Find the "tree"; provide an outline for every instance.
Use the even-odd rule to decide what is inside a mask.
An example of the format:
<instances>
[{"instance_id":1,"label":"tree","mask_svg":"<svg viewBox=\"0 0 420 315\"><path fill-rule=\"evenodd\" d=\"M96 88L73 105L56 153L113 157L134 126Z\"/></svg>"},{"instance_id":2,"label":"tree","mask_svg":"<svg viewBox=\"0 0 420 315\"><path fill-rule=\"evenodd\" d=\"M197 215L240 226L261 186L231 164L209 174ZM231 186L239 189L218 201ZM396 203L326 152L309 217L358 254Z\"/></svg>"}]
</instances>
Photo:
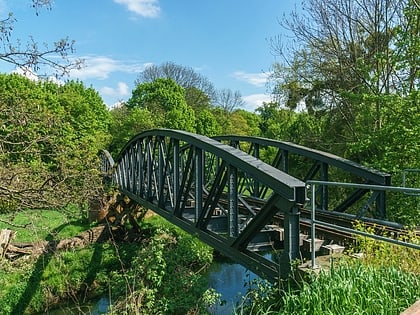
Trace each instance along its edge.
<instances>
[{"instance_id":1,"label":"tree","mask_svg":"<svg viewBox=\"0 0 420 315\"><path fill-rule=\"evenodd\" d=\"M144 71L140 73L135 83L138 85L144 83L150 83L160 78L172 79L176 83L185 89L185 98L188 105L195 109L203 109L208 108L210 104L215 98L215 90L213 84L205 77L195 72L193 68L175 64L172 62L167 62L158 66L154 65L147 67Z\"/></svg>"},{"instance_id":2,"label":"tree","mask_svg":"<svg viewBox=\"0 0 420 315\"><path fill-rule=\"evenodd\" d=\"M74 52L74 46L75 42L67 38L59 39L51 45L43 44L43 48L41 49L35 39L30 37L26 44L22 44L20 40L14 38L13 35L14 26L17 21L11 11L7 17L0 20L0 41L2 44L0 50L0 60L12 64L26 72L34 74L40 75L39 71L44 71L48 72L53 69L58 77L67 74L71 69L78 69L82 66L83 61L79 59L70 59L68 55ZM32 0L32 6L38 15L42 8L51 9L52 0ZM61 59L61 61L56 58L58 55Z\"/></svg>"},{"instance_id":3,"label":"tree","mask_svg":"<svg viewBox=\"0 0 420 315\"><path fill-rule=\"evenodd\" d=\"M0 207L3 212L28 208L35 209L53 208L57 209L70 203L83 204L94 194L101 183L97 173L98 161L97 157L98 149L106 147L109 118L106 106L96 91L90 88L85 88L81 82L70 82L61 86L51 82L40 81L35 82L16 74L11 75L0 75Z\"/></svg>"},{"instance_id":4,"label":"tree","mask_svg":"<svg viewBox=\"0 0 420 315\"><path fill-rule=\"evenodd\" d=\"M325 1L315 0L306 0L304 4L302 14L295 12L289 18L284 20L283 26L292 32L298 45L293 46L287 51L284 42L277 38L272 42L273 50L279 55L284 57L284 64L276 65L274 77L277 81L277 91L285 93L288 100L288 106L292 107L301 101L305 102L309 110L318 108L333 109L340 115L346 124L351 124L357 114L352 109L351 99L346 97L341 92L379 94L388 94L397 89L399 85L399 78L396 70L391 63L391 57L395 52L393 48L396 42L395 35L395 28L402 23L402 10L406 1L374 0L359 1L345 0L341 1L329 0ZM374 104L375 120L375 128L381 128L380 104Z\"/></svg>"},{"instance_id":5,"label":"tree","mask_svg":"<svg viewBox=\"0 0 420 315\"><path fill-rule=\"evenodd\" d=\"M112 156L116 157L122 148L133 136L146 130L156 128L155 119L154 115L148 110L140 107L128 108L124 103L122 105L111 110L112 121L109 129L112 136L108 149Z\"/></svg>"},{"instance_id":6,"label":"tree","mask_svg":"<svg viewBox=\"0 0 420 315\"><path fill-rule=\"evenodd\" d=\"M418 23L419 9L415 1L366 0L362 1L343 0L339 1L305 0L303 4L303 11L294 13L283 21L281 25L291 31L294 36L294 44L290 45L279 37L272 40L272 48L282 59L282 63L275 63L273 77L274 91L283 106L293 109L303 105L308 113L320 121L323 129L317 142L325 144L327 150L356 161L372 163L375 158L382 155L380 144L367 140L375 138L377 133L389 123L389 110L399 111L400 102L390 103L387 98L397 95L407 97L418 89L419 77L418 40L419 30Z\"/></svg>"},{"instance_id":7,"label":"tree","mask_svg":"<svg viewBox=\"0 0 420 315\"><path fill-rule=\"evenodd\" d=\"M196 133L204 135L210 137L214 136L222 134L221 133L222 129L216 118L213 113L209 110L206 109L201 111L198 115L196 119Z\"/></svg>"},{"instance_id":8,"label":"tree","mask_svg":"<svg viewBox=\"0 0 420 315\"><path fill-rule=\"evenodd\" d=\"M289 141L291 140L288 136L291 124L293 123L297 115L294 111L289 109L281 108L279 104L274 102L266 103L256 109L256 112L259 113L260 119L260 125L261 135L268 138L273 139Z\"/></svg>"},{"instance_id":9,"label":"tree","mask_svg":"<svg viewBox=\"0 0 420 315\"><path fill-rule=\"evenodd\" d=\"M231 113L229 117L230 121L229 128L224 132L227 134L239 135L254 136L260 136L260 128L259 130L260 117L256 114L242 109L238 109Z\"/></svg>"},{"instance_id":10,"label":"tree","mask_svg":"<svg viewBox=\"0 0 420 315\"><path fill-rule=\"evenodd\" d=\"M144 83L137 85L133 92L132 96L127 102L127 106L130 110L136 107L147 110L153 114L153 120L156 127L160 127L184 130L191 131L195 131L195 115L193 109L185 102L185 90L172 79L159 78L150 83Z\"/></svg>"},{"instance_id":11,"label":"tree","mask_svg":"<svg viewBox=\"0 0 420 315\"><path fill-rule=\"evenodd\" d=\"M217 92L217 94L215 104L221 108L227 113L232 113L234 110L243 106L244 102L242 98L241 93L238 91L233 92L232 90L228 89L222 89Z\"/></svg>"},{"instance_id":12,"label":"tree","mask_svg":"<svg viewBox=\"0 0 420 315\"><path fill-rule=\"evenodd\" d=\"M420 3L416 0L409 0L403 12L403 23L396 28L396 52L393 56L393 61L398 72L398 76L402 82L401 87L402 94L409 94L412 92L418 91L420 87L420 61L418 57L420 49Z\"/></svg>"}]
</instances>

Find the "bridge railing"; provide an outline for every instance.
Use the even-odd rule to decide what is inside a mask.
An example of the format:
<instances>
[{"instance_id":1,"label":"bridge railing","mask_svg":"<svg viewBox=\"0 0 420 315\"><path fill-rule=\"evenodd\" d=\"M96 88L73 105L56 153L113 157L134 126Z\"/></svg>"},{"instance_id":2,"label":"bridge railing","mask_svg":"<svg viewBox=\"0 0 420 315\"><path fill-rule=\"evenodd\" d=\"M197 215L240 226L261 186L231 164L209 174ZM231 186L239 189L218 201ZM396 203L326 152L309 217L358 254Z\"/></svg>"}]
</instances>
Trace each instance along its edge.
<instances>
[{"instance_id":1,"label":"bridge railing","mask_svg":"<svg viewBox=\"0 0 420 315\"><path fill-rule=\"evenodd\" d=\"M186 132L166 129L157 129L144 132L132 138L121 151L113 166L113 177L120 190L133 200L157 213L190 233L194 234L220 252L242 264L254 272L271 280L288 272L292 260L300 258L299 241L299 212L306 199L305 183L282 171L236 148L206 137ZM270 224L277 213L282 213L285 218L283 264L267 259L263 256L250 250L248 245ZM266 194L257 196L253 193L255 187L264 190Z\"/></svg>"},{"instance_id":2,"label":"bridge railing","mask_svg":"<svg viewBox=\"0 0 420 315\"><path fill-rule=\"evenodd\" d=\"M257 137L241 136L218 136L213 138L242 150L289 174L305 182L312 180L346 182L359 182L366 184L390 186L392 177L386 173L364 166L336 155L287 142ZM386 219L386 195L385 191L372 192L361 187L352 187L351 191L336 187L320 186L318 190L316 207L320 210L340 212L350 212L359 216L366 215L375 218ZM258 188L254 194L259 195L264 194L264 190Z\"/></svg>"},{"instance_id":3,"label":"bridge railing","mask_svg":"<svg viewBox=\"0 0 420 315\"><path fill-rule=\"evenodd\" d=\"M385 235L378 235L355 229L341 226L334 224L322 221L316 219L316 197L317 187L323 186L330 187L342 187L362 189L374 191L384 191L402 193L414 196L420 195L420 188L413 188L389 186L360 184L337 182L319 181L311 180L306 182L310 186L311 216L311 262L312 268L317 268L315 254L316 226L337 229L344 232L350 233L353 235L357 235L406 247L420 250L420 244L413 243L393 237Z\"/></svg>"}]
</instances>

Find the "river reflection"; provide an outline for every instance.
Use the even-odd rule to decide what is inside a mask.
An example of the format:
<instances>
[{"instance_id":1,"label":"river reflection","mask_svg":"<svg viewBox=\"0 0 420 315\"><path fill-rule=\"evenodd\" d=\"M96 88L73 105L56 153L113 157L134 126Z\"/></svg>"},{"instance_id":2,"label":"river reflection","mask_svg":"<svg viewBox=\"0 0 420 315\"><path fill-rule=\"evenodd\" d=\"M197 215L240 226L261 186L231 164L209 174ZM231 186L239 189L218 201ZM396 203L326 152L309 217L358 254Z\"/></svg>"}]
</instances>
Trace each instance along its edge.
<instances>
[{"instance_id":1,"label":"river reflection","mask_svg":"<svg viewBox=\"0 0 420 315\"><path fill-rule=\"evenodd\" d=\"M224 302L223 305L215 305L208 309L212 315L229 315L234 314L235 309L242 301L249 290L255 286L254 280L257 279L261 280L261 278L241 265L227 259L223 259L222 261L216 259L208 272L209 287L214 289L221 294L221 298ZM267 253L263 256L270 259L272 254L271 253Z\"/></svg>"},{"instance_id":2,"label":"river reflection","mask_svg":"<svg viewBox=\"0 0 420 315\"><path fill-rule=\"evenodd\" d=\"M230 315L234 313L234 308L241 303L242 299L253 285L253 281L260 278L259 277L241 265L233 262L226 258L216 259L208 271L208 278L209 288L215 289L217 293L221 293L221 300L223 301L223 305L216 305L212 306L207 310L213 315ZM108 308L110 304L108 298L103 297L95 303L91 303L88 305L73 307L67 307L51 311L44 314L53 315L71 315L90 314L97 315L106 314Z\"/></svg>"}]
</instances>

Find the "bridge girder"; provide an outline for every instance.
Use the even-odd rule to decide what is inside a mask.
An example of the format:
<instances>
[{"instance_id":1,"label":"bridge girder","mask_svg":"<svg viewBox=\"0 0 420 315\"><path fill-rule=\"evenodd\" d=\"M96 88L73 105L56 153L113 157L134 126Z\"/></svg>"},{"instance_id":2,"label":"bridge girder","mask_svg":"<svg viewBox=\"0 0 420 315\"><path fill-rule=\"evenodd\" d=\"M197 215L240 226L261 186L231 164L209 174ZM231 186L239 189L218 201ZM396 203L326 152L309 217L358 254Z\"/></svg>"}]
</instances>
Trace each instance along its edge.
<instances>
[{"instance_id":1,"label":"bridge girder","mask_svg":"<svg viewBox=\"0 0 420 315\"><path fill-rule=\"evenodd\" d=\"M378 185L391 185L390 175L364 166L332 154L308 148L291 143L256 137L238 136L221 136L214 139L182 131L158 129L148 131L136 136L127 143L114 163L109 153L103 152L105 163L102 171L110 173L122 192L143 206L154 211L190 233L194 234L220 252L242 264L252 271L272 281L290 272L290 261L300 258L299 245L299 233L300 211L305 203L305 182L312 180L330 181L341 175L338 181L349 181ZM316 202L317 210L344 212L356 205L361 209L354 217L359 218L370 211L374 217L382 219L386 216L385 192L377 191L370 194L368 189L356 189L352 191L331 193L327 186L320 185ZM284 214L284 252L282 257L270 260L250 250L250 245L259 233L267 227L278 213Z\"/></svg>"},{"instance_id":2,"label":"bridge girder","mask_svg":"<svg viewBox=\"0 0 420 315\"><path fill-rule=\"evenodd\" d=\"M258 137L244 136L219 136L214 138L239 149L263 160L267 163L305 182L309 180L352 182L364 184L381 185L387 186L391 185L391 175L365 166L333 154L309 148L288 142ZM363 189L355 189L331 193L329 187L320 185L317 194L318 198L316 201L318 210L341 212L352 212L358 219L369 213L371 217L378 219L386 219L386 198L385 191L374 193L368 198L369 190Z\"/></svg>"},{"instance_id":3,"label":"bridge girder","mask_svg":"<svg viewBox=\"0 0 420 315\"><path fill-rule=\"evenodd\" d=\"M113 165L113 177L121 192L145 207L152 210L188 232L195 235L218 251L240 263L255 273L272 281L289 273L291 261L300 258L299 245L299 210L306 200L305 183L243 151L210 138L182 131L163 129L145 131L131 139L123 149ZM285 215L285 233L284 250L279 264L277 260L271 260L258 253L252 251L249 247L255 237L270 224L277 212Z\"/></svg>"}]
</instances>

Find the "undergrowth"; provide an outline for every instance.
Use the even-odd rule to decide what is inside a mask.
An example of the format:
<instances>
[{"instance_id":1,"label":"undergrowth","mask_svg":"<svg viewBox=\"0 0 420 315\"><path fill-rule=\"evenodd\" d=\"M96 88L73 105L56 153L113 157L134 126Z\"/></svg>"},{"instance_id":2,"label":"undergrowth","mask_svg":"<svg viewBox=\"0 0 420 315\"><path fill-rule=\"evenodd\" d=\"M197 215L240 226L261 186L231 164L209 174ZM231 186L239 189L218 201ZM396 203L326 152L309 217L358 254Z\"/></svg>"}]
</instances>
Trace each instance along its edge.
<instances>
[{"instance_id":1,"label":"undergrowth","mask_svg":"<svg viewBox=\"0 0 420 315\"><path fill-rule=\"evenodd\" d=\"M390 315L399 314L420 298L420 251L364 237L357 237L354 246L349 250L349 254L360 253L359 259L344 257L335 261L331 259L331 267L327 270L322 270L318 273L309 273L301 282L292 277L279 282L277 286L270 286L261 282L243 298L244 303L236 310L236 314L292 314L331 315L352 314L377 315L375 314ZM405 236L400 238L419 245L419 237L412 232ZM355 227L368 232L374 232L369 228L365 228L361 223Z\"/></svg>"},{"instance_id":2,"label":"undergrowth","mask_svg":"<svg viewBox=\"0 0 420 315\"><path fill-rule=\"evenodd\" d=\"M1 258L0 281L1 314L31 314L48 311L67 301L73 305L81 305L95 297L106 296L112 303L110 314L187 314L197 314L206 313L206 307L217 301L219 297L214 291L207 289L207 280L203 273L212 262L212 250L192 236L185 233L159 218L153 218L141 224L142 235L140 240L132 243L110 242L93 244L84 248L53 252L42 255L34 261L22 259L12 262Z\"/></svg>"}]
</instances>

